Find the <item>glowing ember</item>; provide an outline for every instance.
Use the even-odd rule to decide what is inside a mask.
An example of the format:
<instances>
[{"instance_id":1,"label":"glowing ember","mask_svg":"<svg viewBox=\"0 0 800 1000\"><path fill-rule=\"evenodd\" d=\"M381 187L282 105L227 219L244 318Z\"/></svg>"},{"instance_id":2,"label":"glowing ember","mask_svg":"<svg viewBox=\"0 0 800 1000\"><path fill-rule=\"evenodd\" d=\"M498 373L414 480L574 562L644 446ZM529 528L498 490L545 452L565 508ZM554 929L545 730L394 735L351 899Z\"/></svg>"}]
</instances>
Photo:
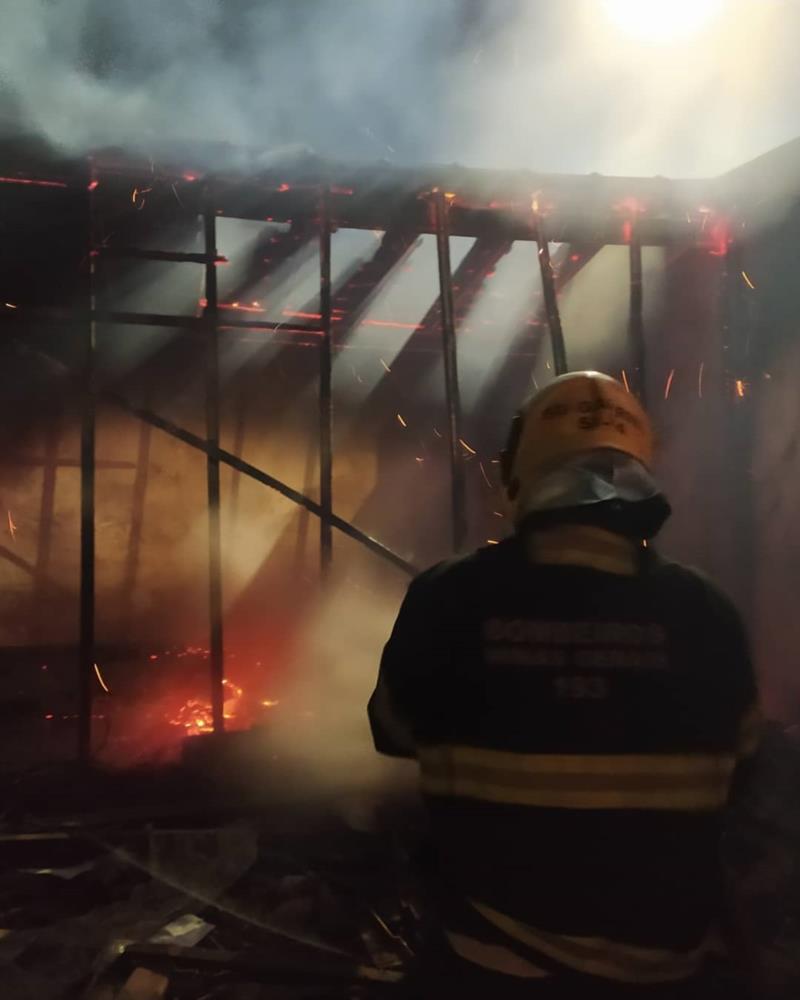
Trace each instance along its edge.
<instances>
[{"instance_id":1,"label":"glowing ember","mask_svg":"<svg viewBox=\"0 0 800 1000\"><path fill-rule=\"evenodd\" d=\"M745 270L741 270L741 275L743 279L747 285L751 290L755 290L756 287L750 278Z\"/></svg>"},{"instance_id":2,"label":"glowing ember","mask_svg":"<svg viewBox=\"0 0 800 1000\"><path fill-rule=\"evenodd\" d=\"M726 256L730 240L728 226L723 219L714 225L711 229L711 239L715 247L709 251L710 255L715 256Z\"/></svg>"},{"instance_id":3,"label":"glowing ember","mask_svg":"<svg viewBox=\"0 0 800 1000\"><path fill-rule=\"evenodd\" d=\"M398 421L401 425L401 426L405 428L407 427L407 423L399 412L396 415Z\"/></svg>"},{"instance_id":4,"label":"glowing ember","mask_svg":"<svg viewBox=\"0 0 800 1000\"><path fill-rule=\"evenodd\" d=\"M7 511L8 529L12 539L15 539L16 535L17 528L15 523L13 520L12 515L10 510Z\"/></svg>"},{"instance_id":5,"label":"glowing ember","mask_svg":"<svg viewBox=\"0 0 800 1000\"><path fill-rule=\"evenodd\" d=\"M170 725L184 729L187 736L193 736L213 731L213 711L210 702L204 699L190 698L184 703L173 717L167 720ZM223 704L223 719L228 720L237 718L241 702L244 692L242 688L228 679L223 679L223 686L224 699Z\"/></svg>"},{"instance_id":6,"label":"glowing ember","mask_svg":"<svg viewBox=\"0 0 800 1000\"><path fill-rule=\"evenodd\" d=\"M99 185L99 180L95 179L89 183L87 189L89 192L96 190Z\"/></svg>"},{"instance_id":7,"label":"glowing ember","mask_svg":"<svg viewBox=\"0 0 800 1000\"><path fill-rule=\"evenodd\" d=\"M237 302L225 303L219 303L218 308L222 310L233 310L254 313L263 313L264 311L257 302L249 305ZM204 308L207 303L205 299L200 300L200 301Z\"/></svg>"},{"instance_id":8,"label":"glowing ember","mask_svg":"<svg viewBox=\"0 0 800 1000\"><path fill-rule=\"evenodd\" d=\"M737 394L739 398L743 398L745 394L745 386L743 380L737 379L735 383Z\"/></svg>"},{"instance_id":9,"label":"glowing ember","mask_svg":"<svg viewBox=\"0 0 800 1000\"><path fill-rule=\"evenodd\" d=\"M420 324L398 322L374 319L365 319L360 321L359 325L364 326L411 330L415 331L423 328Z\"/></svg>"},{"instance_id":10,"label":"glowing ember","mask_svg":"<svg viewBox=\"0 0 800 1000\"><path fill-rule=\"evenodd\" d=\"M675 373L675 369L672 369L669 374L665 385L664 398L666 401L669 397L672 383Z\"/></svg>"},{"instance_id":11,"label":"glowing ember","mask_svg":"<svg viewBox=\"0 0 800 1000\"><path fill-rule=\"evenodd\" d=\"M321 320L321 314L287 309L283 309L282 315L289 318L295 318L317 320Z\"/></svg>"},{"instance_id":12,"label":"glowing ember","mask_svg":"<svg viewBox=\"0 0 800 1000\"><path fill-rule=\"evenodd\" d=\"M213 718L210 703L193 698L188 700L179 710L174 718L169 720L171 725L181 727L186 731L186 735L197 735L207 729L211 730L213 726Z\"/></svg>"},{"instance_id":13,"label":"glowing ember","mask_svg":"<svg viewBox=\"0 0 800 1000\"><path fill-rule=\"evenodd\" d=\"M274 707L279 705L279 701L275 700L263 700L259 703L264 707L269 708Z\"/></svg>"},{"instance_id":14,"label":"glowing ember","mask_svg":"<svg viewBox=\"0 0 800 1000\"><path fill-rule=\"evenodd\" d=\"M626 391L630 393L630 389L627 376L625 369L622 369L621 373L624 386L625 386Z\"/></svg>"},{"instance_id":15,"label":"glowing ember","mask_svg":"<svg viewBox=\"0 0 800 1000\"><path fill-rule=\"evenodd\" d=\"M486 544L490 545L494 545L499 544L498 540L490 539L486 539Z\"/></svg>"},{"instance_id":16,"label":"glowing ember","mask_svg":"<svg viewBox=\"0 0 800 1000\"><path fill-rule=\"evenodd\" d=\"M0 176L0 183L30 185L35 186L46 187L67 188L67 184L62 182L27 178L17 177L12 177Z\"/></svg>"},{"instance_id":17,"label":"glowing ember","mask_svg":"<svg viewBox=\"0 0 800 1000\"><path fill-rule=\"evenodd\" d=\"M3 303L7 309L8 308L14 310L18 308L17 305L7 302Z\"/></svg>"}]
</instances>

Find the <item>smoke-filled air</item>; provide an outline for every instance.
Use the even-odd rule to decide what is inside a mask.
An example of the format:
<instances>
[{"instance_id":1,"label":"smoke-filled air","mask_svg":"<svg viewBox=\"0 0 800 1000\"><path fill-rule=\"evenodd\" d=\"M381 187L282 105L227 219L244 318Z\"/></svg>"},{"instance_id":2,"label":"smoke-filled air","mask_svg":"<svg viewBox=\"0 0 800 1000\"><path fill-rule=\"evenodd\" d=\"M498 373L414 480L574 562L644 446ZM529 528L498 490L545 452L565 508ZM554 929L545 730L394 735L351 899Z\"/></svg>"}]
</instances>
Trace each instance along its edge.
<instances>
[{"instance_id":1,"label":"smoke-filled air","mask_svg":"<svg viewBox=\"0 0 800 1000\"><path fill-rule=\"evenodd\" d=\"M786 98L800 87L794 43L800 34L800 6L792 0L707 0L641 3L630 0L565 0L561 2L426 0L363 3L358 0L171 0L68 0L4 0L0 41L0 128L34 130L72 149L119 144L159 147L181 139L219 140L272 151L307 148L326 156L407 164L432 161L470 165L638 175L699 176L718 174L795 136L798 123L796 103Z\"/></svg>"}]
</instances>

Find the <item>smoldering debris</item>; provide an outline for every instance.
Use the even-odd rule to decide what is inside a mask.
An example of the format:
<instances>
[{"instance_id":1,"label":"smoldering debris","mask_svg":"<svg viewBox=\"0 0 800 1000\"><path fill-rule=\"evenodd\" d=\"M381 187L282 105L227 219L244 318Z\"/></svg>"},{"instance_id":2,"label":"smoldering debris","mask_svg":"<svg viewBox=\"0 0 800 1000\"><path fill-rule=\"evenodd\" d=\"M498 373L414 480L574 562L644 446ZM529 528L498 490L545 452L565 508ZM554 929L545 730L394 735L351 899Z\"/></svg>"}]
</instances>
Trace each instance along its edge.
<instances>
[{"instance_id":1,"label":"smoldering debris","mask_svg":"<svg viewBox=\"0 0 800 1000\"><path fill-rule=\"evenodd\" d=\"M269 833L267 821L215 827L76 831L72 844L92 845L96 854L69 878L46 866L48 857L65 852L62 838L31 840L31 834L4 834L0 852L17 857L23 844L30 863L32 844L40 867L24 869L6 865L0 878L0 974L8 1000L156 1000L168 996L172 1000L294 998L394 995L414 947L413 909L400 900L390 844L373 838L368 841L333 823L311 832Z\"/></svg>"},{"instance_id":2,"label":"smoldering debris","mask_svg":"<svg viewBox=\"0 0 800 1000\"><path fill-rule=\"evenodd\" d=\"M423 944L428 906L415 860L425 832L407 801L398 802L367 829L342 822L340 803L258 803L226 800L223 777L204 788L184 772L169 784L163 771L146 777L83 778L91 785L106 779L105 812L82 817L75 812L44 820L50 786L69 783L65 774L40 778L36 800L4 788L8 809L0 828L0 976L8 1000L238 1000L399 997ZM750 778L750 789L731 818L726 841L726 865L744 910L752 915L756 946L764 969L763 1000L794 1000L800 986L800 916L798 887L800 814L793 799L800 774L800 743L795 732L771 726ZM733 974L724 958L717 957L721 982ZM87 791L88 801L97 801L97 788Z\"/></svg>"}]
</instances>

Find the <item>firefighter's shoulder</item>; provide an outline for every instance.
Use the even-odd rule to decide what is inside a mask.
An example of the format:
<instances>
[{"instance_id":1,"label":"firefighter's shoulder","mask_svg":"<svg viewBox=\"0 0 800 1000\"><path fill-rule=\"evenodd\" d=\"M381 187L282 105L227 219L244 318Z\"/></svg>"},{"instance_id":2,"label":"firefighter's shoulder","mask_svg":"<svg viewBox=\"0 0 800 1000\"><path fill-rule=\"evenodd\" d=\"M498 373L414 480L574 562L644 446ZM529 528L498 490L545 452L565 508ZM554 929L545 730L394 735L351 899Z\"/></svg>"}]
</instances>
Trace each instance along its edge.
<instances>
[{"instance_id":1,"label":"firefighter's shoulder","mask_svg":"<svg viewBox=\"0 0 800 1000\"><path fill-rule=\"evenodd\" d=\"M502 573L519 560L520 556L518 540L513 536L500 542L486 545L468 553L439 562L420 573L411 581L410 588L415 594L431 596L473 586L476 581L494 573Z\"/></svg>"},{"instance_id":2,"label":"firefighter's shoulder","mask_svg":"<svg viewBox=\"0 0 800 1000\"><path fill-rule=\"evenodd\" d=\"M733 601L717 582L703 571L695 567L672 561L654 553L649 565L649 574L668 599L671 594L676 600L688 602L695 614L703 616L706 621L711 620L739 631L742 627L741 617Z\"/></svg>"}]
</instances>

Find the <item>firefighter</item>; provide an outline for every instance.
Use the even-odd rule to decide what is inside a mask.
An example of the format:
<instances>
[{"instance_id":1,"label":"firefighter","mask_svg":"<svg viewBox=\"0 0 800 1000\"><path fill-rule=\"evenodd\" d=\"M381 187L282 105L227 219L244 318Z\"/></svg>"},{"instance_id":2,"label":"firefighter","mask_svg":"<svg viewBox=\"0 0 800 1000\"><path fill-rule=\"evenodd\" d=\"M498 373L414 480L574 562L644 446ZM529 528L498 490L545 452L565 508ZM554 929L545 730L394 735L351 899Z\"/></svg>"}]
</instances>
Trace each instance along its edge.
<instances>
[{"instance_id":1,"label":"firefighter","mask_svg":"<svg viewBox=\"0 0 800 1000\"><path fill-rule=\"evenodd\" d=\"M416 995L445 997L672 998L704 997L705 959L723 903L719 834L737 763L754 751L757 731L756 689L742 623L730 601L701 574L660 557L649 544L671 511L652 474L654 444L651 423L637 399L615 380L592 371L558 377L528 402L514 420L500 467L515 529L514 536L423 572L411 583L385 650L369 712L375 746L380 753L417 759L435 857L430 874L441 934Z\"/></svg>"}]
</instances>

